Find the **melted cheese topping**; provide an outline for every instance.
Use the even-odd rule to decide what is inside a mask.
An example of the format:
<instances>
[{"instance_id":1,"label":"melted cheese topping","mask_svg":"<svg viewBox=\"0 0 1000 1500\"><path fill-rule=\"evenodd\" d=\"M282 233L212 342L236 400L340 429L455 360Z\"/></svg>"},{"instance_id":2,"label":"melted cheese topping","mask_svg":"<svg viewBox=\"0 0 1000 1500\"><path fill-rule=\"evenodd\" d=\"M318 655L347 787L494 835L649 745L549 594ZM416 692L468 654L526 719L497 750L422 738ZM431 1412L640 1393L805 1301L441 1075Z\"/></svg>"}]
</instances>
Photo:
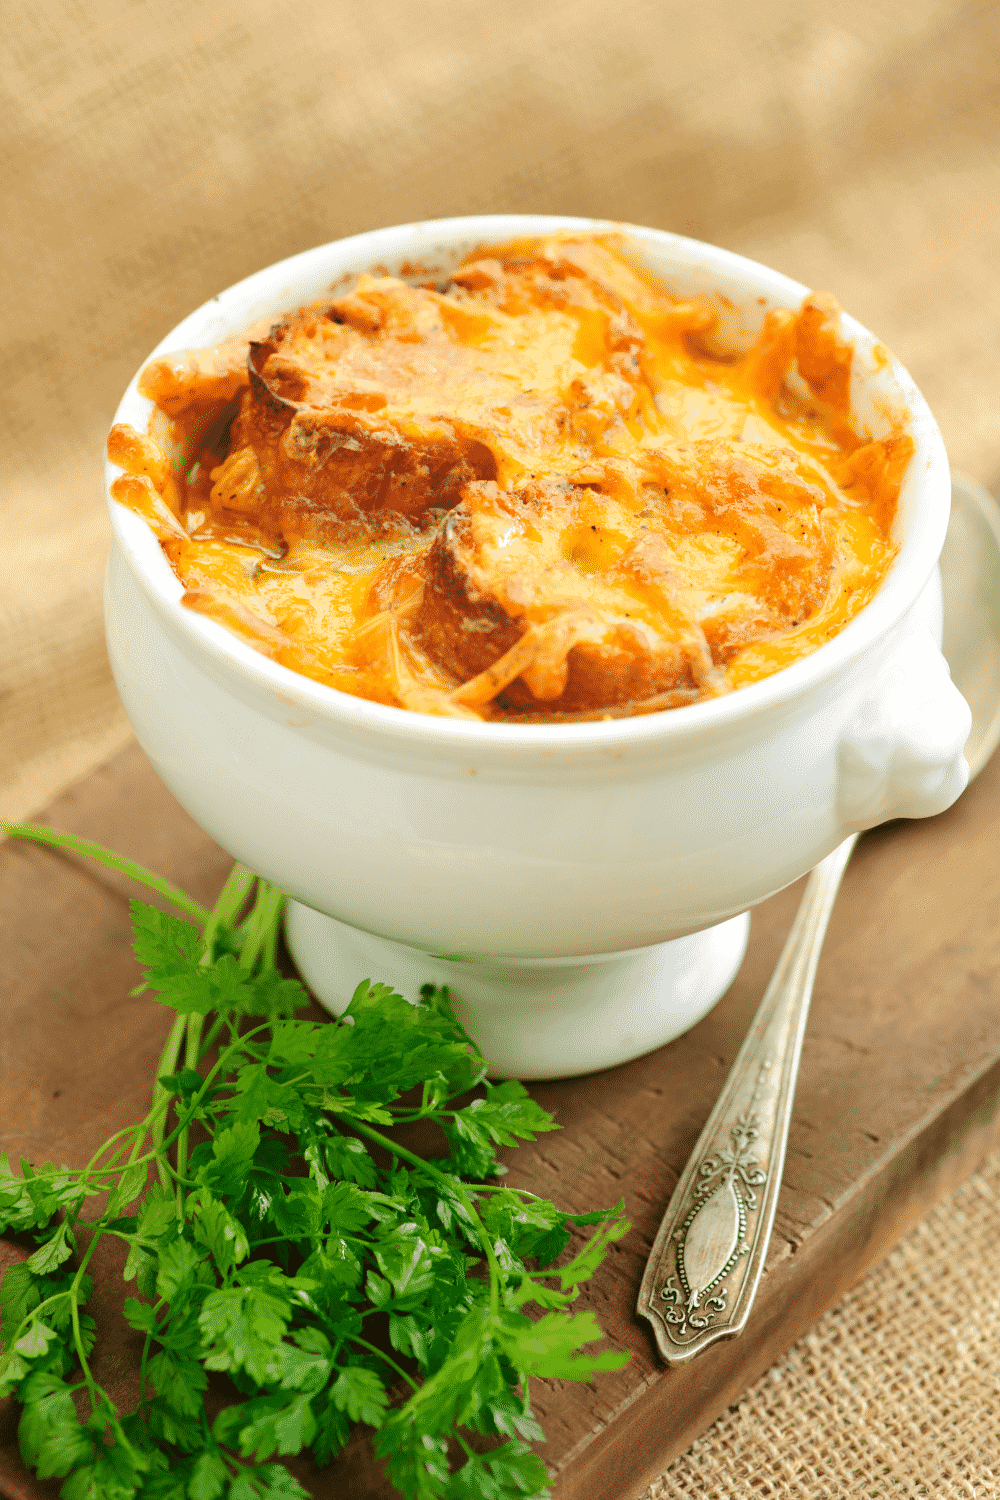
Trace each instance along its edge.
<instances>
[{"instance_id":1,"label":"melted cheese topping","mask_svg":"<svg viewBox=\"0 0 1000 1500\"><path fill-rule=\"evenodd\" d=\"M184 476L173 475L163 444L124 426L112 429L108 455L125 471L112 492L148 518L185 590L184 603L226 624L271 658L346 692L419 711L465 717L554 720L648 712L741 688L816 649L870 600L895 555L889 531L912 440L904 433L863 445L848 426L851 348L840 336L837 303L824 293L808 298L799 313L772 312L748 353L722 354L713 345L714 313L708 301L680 301L629 256L627 241L609 236L524 241L479 251L442 285L363 275L352 293L295 312L265 335L155 361L139 385L159 408L150 433L163 428L201 454Z\"/></svg>"}]
</instances>

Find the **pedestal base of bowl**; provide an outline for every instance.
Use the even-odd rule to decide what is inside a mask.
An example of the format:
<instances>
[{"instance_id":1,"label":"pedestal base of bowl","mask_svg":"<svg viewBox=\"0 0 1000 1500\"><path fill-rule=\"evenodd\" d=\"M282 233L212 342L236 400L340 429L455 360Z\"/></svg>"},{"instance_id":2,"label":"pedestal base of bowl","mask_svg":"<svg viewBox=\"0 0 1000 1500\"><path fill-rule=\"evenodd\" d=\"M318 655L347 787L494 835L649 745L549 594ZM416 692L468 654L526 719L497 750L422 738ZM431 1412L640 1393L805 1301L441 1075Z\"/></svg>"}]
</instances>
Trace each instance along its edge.
<instances>
[{"instance_id":1,"label":"pedestal base of bowl","mask_svg":"<svg viewBox=\"0 0 1000 1500\"><path fill-rule=\"evenodd\" d=\"M747 913L697 933L633 952L561 960L444 958L365 933L292 900L286 916L286 942L302 976L317 999L334 1014L342 1014L359 982L366 978L392 985L402 995L415 1002L424 983L448 986L456 1016L492 1063L491 1076L546 1079L577 1075L615 1066L658 1048L695 1025L715 1004L733 981L746 951L750 919Z\"/></svg>"}]
</instances>

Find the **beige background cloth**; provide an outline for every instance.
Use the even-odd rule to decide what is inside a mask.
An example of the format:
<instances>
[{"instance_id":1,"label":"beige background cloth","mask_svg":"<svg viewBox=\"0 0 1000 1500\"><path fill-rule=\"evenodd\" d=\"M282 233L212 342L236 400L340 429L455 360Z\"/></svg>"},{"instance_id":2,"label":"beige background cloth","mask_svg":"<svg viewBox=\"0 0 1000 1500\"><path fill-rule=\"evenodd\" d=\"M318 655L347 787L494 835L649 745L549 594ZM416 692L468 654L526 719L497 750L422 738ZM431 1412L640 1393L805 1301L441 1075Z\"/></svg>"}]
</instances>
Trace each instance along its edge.
<instances>
[{"instance_id":1,"label":"beige background cloth","mask_svg":"<svg viewBox=\"0 0 1000 1500\"><path fill-rule=\"evenodd\" d=\"M993 1500L1000 1494L1000 1235L1000 1157L993 1157L786 1355L650 1489L644 1500L875 1500Z\"/></svg>"},{"instance_id":2,"label":"beige background cloth","mask_svg":"<svg viewBox=\"0 0 1000 1500\"><path fill-rule=\"evenodd\" d=\"M6 375L0 409L4 478L0 550L0 816L24 816L128 737L103 655L99 593L109 533L98 490L102 442L123 386L151 348L186 312L243 275L313 244L382 224L465 212L538 211L590 214L655 225L720 243L833 292L905 360L939 417L953 461L988 482L1000 473L1000 429L996 409L1000 247L1000 93L996 80L1000 9L994 0L847 0L819 5L786 0L378 0L33 0L5 21L0 186L4 213L0 308Z\"/></svg>"},{"instance_id":3,"label":"beige background cloth","mask_svg":"<svg viewBox=\"0 0 1000 1500\"><path fill-rule=\"evenodd\" d=\"M0 524L0 817L27 817L129 738L104 655L100 595L108 533L99 486L103 439L123 387L149 350L182 316L226 285L277 259L344 234L408 219L494 211L588 214L653 225L723 244L834 293L904 359L938 416L953 462L989 484L1000 479L998 368L1000 237L1000 9L995 0L805 0L493 0L368 0L37 0L5 20L0 164L3 493ZM961 1198L980 1228L946 1242L966 1273L927 1286L927 1241L917 1236L796 1349L653 1490L656 1496L994 1495L996 1377L975 1330L1000 1330L997 1302L972 1294L961 1336L940 1324L931 1365L915 1376L913 1322L930 1329L938 1302L980 1276L970 1246L995 1254L997 1173Z\"/></svg>"}]
</instances>

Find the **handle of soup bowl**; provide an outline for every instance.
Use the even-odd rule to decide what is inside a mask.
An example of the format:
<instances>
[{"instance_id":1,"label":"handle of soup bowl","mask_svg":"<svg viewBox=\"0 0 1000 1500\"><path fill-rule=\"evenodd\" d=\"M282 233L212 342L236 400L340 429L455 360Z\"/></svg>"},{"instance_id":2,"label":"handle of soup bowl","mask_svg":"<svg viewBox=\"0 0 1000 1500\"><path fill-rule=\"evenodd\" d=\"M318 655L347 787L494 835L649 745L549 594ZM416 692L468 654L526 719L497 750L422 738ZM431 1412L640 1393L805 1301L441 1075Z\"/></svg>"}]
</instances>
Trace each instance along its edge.
<instances>
[{"instance_id":1,"label":"handle of soup bowl","mask_svg":"<svg viewBox=\"0 0 1000 1500\"><path fill-rule=\"evenodd\" d=\"M971 711L952 681L947 662L929 630L919 626L904 638L861 697L854 716L841 737L838 753L838 812L844 834L858 832L893 818L930 816L942 812L954 802L968 784L969 772L963 751L971 729Z\"/></svg>"}]
</instances>

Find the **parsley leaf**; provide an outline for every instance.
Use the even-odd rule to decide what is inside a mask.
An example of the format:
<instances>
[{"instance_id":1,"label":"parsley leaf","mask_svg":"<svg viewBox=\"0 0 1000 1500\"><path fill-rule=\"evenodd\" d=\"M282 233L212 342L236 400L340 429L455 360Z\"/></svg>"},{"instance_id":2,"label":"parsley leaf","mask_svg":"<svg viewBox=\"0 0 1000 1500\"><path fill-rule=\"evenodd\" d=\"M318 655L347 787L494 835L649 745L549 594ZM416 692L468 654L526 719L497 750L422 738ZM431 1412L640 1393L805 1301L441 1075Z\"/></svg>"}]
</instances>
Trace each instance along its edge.
<instances>
[{"instance_id":1,"label":"parsley leaf","mask_svg":"<svg viewBox=\"0 0 1000 1500\"><path fill-rule=\"evenodd\" d=\"M543 1500L549 1493L545 1467L527 1445L543 1436L530 1406L530 1379L586 1380L623 1365L628 1355L606 1347L594 1313L567 1310L627 1225L621 1205L576 1216L524 1190L504 1187L497 1153L558 1127L520 1082L487 1083L487 1063L454 1017L446 991L427 985L414 1005L387 986L364 981L341 1019L323 1025L293 1018L306 994L274 966L282 897L261 881L241 921L254 878L237 866L201 934L193 923L133 901L134 947L149 989L177 1013L147 1118L120 1134L83 1170L0 1159L0 1229L33 1236L34 1248L0 1283L0 1395L13 1394L22 1406L18 1441L39 1479L61 1479L63 1500L308 1500L281 1459L308 1452L319 1464L336 1460L356 1423L374 1430L376 1450L407 1500ZM104 1212L88 1222L92 1246L107 1235L127 1246L123 1277L138 1293L124 1299L124 1315L142 1343L141 1392L136 1410L122 1415L94 1378L89 1357L99 1330L84 1308L93 1284L77 1261L76 1227L86 1200L107 1193ZM393 1128L420 1120L438 1125L450 1156L426 1160L410 1150ZM212 1372L226 1375L237 1397L208 1424L204 1397ZM469 1444L462 1432L495 1442Z\"/></svg>"}]
</instances>

